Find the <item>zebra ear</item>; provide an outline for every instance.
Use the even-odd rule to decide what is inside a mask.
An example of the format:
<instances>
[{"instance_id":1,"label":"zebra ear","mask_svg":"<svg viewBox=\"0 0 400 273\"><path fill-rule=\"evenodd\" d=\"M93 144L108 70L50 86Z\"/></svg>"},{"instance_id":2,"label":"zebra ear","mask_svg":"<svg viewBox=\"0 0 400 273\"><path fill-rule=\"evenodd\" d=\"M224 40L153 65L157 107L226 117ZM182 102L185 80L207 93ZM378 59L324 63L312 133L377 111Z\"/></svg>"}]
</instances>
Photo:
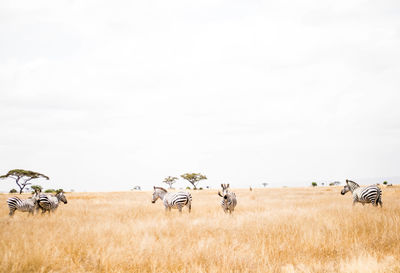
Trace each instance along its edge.
<instances>
[{"instance_id":1,"label":"zebra ear","mask_svg":"<svg viewBox=\"0 0 400 273\"><path fill-rule=\"evenodd\" d=\"M227 188L229 188L230 184L227 184Z\"/></svg>"},{"instance_id":2,"label":"zebra ear","mask_svg":"<svg viewBox=\"0 0 400 273\"><path fill-rule=\"evenodd\" d=\"M218 195L221 197L223 197L219 191L218 190Z\"/></svg>"},{"instance_id":3,"label":"zebra ear","mask_svg":"<svg viewBox=\"0 0 400 273\"><path fill-rule=\"evenodd\" d=\"M224 188L223 184L221 184L221 187Z\"/></svg>"},{"instance_id":4,"label":"zebra ear","mask_svg":"<svg viewBox=\"0 0 400 273\"><path fill-rule=\"evenodd\" d=\"M155 186L153 186L153 187L155 191Z\"/></svg>"}]
</instances>

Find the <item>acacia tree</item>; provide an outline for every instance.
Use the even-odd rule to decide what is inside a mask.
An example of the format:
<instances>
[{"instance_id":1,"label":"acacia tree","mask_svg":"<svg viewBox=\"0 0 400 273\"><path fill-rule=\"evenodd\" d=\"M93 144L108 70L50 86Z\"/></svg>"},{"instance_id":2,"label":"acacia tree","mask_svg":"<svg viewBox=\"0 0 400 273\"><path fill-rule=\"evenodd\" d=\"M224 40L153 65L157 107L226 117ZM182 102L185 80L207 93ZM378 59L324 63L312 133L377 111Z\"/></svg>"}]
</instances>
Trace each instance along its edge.
<instances>
[{"instance_id":1,"label":"acacia tree","mask_svg":"<svg viewBox=\"0 0 400 273\"><path fill-rule=\"evenodd\" d=\"M175 177L173 177L169 176L165 178L163 182L164 183L168 184L170 189L171 187L172 189L172 185L177 182L175 181L179 178Z\"/></svg>"},{"instance_id":2,"label":"acacia tree","mask_svg":"<svg viewBox=\"0 0 400 273\"><path fill-rule=\"evenodd\" d=\"M31 184L29 181L33 179L41 178L45 178L47 181L50 178L43 174L27 170L17 169L13 169L15 170L10 170L7 174L0 176L0 179L13 178L20 189L20 195L26 186Z\"/></svg>"},{"instance_id":3,"label":"acacia tree","mask_svg":"<svg viewBox=\"0 0 400 273\"><path fill-rule=\"evenodd\" d=\"M197 184L202 180L207 179L207 177L206 176L199 173L186 173L180 176L186 180L194 186L194 189L197 189Z\"/></svg>"}]
</instances>

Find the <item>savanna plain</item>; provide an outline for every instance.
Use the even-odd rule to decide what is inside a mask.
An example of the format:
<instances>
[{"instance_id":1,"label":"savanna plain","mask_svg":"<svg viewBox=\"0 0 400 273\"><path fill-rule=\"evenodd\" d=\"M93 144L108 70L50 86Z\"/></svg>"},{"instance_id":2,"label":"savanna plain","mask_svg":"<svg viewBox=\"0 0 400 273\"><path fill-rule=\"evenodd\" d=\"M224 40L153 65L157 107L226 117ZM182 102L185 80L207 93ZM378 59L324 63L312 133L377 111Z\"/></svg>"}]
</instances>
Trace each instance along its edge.
<instances>
[{"instance_id":1,"label":"savanna plain","mask_svg":"<svg viewBox=\"0 0 400 273\"><path fill-rule=\"evenodd\" d=\"M220 198L215 190L192 191L193 201L191 214L185 207L181 216L176 209L166 213L161 202L151 204L151 191L100 193L66 193L68 204L62 204L53 215L30 215L17 211L13 218L9 217L6 201L12 194L0 194L0 272L400 272L400 187L383 187L383 208L358 204L353 208L350 194L340 195L341 187L263 189L245 190L235 190L238 200L237 208L232 215L225 215L219 204Z\"/></svg>"}]
</instances>

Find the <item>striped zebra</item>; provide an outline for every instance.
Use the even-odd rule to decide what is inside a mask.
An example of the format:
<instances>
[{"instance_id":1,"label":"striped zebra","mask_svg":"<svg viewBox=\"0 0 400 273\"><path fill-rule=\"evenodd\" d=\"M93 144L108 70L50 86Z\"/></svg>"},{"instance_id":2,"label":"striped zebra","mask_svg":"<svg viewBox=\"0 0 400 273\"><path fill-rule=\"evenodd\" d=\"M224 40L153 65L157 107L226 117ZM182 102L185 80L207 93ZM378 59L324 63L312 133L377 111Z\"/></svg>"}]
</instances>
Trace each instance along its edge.
<instances>
[{"instance_id":1,"label":"striped zebra","mask_svg":"<svg viewBox=\"0 0 400 273\"><path fill-rule=\"evenodd\" d=\"M67 204L67 200L63 192L64 191L59 191L55 196L53 195L40 194L40 196L38 202L38 208L42 209L42 214L43 214L48 211L49 213L54 211L58 208L60 201L64 203L65 204Z\"/></svg>"},{"instance_id":2,"label":"striped zebra","mask_svg":"<svg viewBox=\"0 0 400 273\"><path fill-rule=\"evenodd\" d=\"M17 197L12 197L7 200L7 202L9 209L9 216L13 216L16 210L18 210L22 212L28 212L33 215L34 214L34 210L38 203L39 196L40 192L36 190L32 197L30 197L27 199L23 199L23 200Z\"/></svg>"},{"instance_id":3,"label":"striped zebra","mask_svg":"<svg viewBox=\"0 0 400 273\"><path fill-rule=\"evenodd\" d=\"M221 207L222 207L225 213L232 213L234 210L237 204L237 199L235 193L233 192L228 191L229 185L230 184L221 184L222 190L222 195L219 190L218 193L218 194L221 198L222 197L221 203Z\"/></svg>"},{"instance_id":4,"label":"striped zebra","mask_svg":"<svg viewBox=\"0 0 400 273\"><path fill-rule=\"evenodd\" d=\"M168 193L167 190L161 187L155 187L154 185L154 190L152 198L152 203L155 203L158 199L159 198L162 200L165 207L165 211L171 211L172 208L177 209L178 209L181 214L182 211L182 207L187 206L189 210L189 214L191 211L191 207L192 197L190 193L186 192Z\"/></svg>"},{"instance_id":5,"label":"striped zebra","mask_svg":"<svg viewBox=\"0 0 400 273\"><path fill-rule=\"evenodd\" d=\"M378 206L378 203L382 208L382 202L381 200L382 196L382 192L380 188L376 185L372 185L365 187L361 187L355 182L350 180L346 180L346 184L341 192L342 195L346 194L349 191L351 191L353 195L353 206L354 206L356 202L360 202L363 206L366 203L370 203L374 205L374 206Z\"/></svg>"}]
</instances>

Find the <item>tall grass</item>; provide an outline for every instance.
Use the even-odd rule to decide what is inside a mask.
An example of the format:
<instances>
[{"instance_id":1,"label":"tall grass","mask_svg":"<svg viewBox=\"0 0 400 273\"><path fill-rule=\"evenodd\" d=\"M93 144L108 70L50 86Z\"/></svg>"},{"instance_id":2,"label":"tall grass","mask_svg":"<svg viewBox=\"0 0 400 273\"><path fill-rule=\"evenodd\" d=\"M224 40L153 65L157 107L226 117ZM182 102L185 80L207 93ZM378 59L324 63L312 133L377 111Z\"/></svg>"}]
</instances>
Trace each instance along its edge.
<instances>
[{"instance_id":1,"label":"tall grass","mask_svg":"<svg viewBox=\"0 0 400 273\"><path fill-rule=\"evenodd\" d=\"M13 218L9 218L6 200L10 195L6 194L0 195L0 272L7 272L400 272L400 187L383 188L383 209L359 204L353 208L350 195L341 196L339 187L326 188L270 189L236 190L238 205L233 215L225 215L219 204L219 198L216 191L194 191L191 215L186 208L181 216L176 209L167 215L160 201L151 205L151 192L91 193L67 193L68 205L61 205L56 214L31 216L17 211Z\"/></svg>"}]
</instances>

